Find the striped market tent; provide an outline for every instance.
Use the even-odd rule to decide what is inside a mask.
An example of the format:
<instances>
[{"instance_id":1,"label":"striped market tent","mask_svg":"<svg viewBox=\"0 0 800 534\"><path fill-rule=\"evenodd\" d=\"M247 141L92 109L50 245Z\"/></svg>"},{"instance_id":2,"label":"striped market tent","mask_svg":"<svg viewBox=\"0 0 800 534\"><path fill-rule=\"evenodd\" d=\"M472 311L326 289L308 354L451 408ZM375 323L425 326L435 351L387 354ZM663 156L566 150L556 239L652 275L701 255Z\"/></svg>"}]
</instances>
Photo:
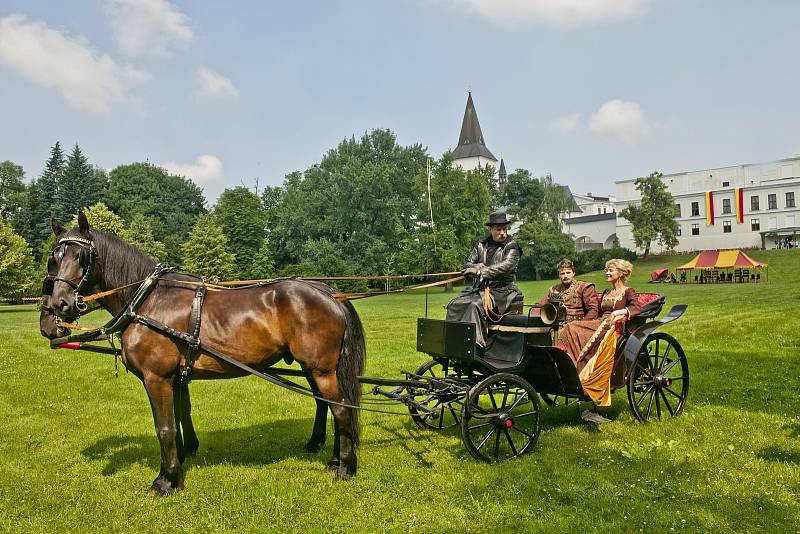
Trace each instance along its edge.
<instances>
[{"instance_id":1,"label":"striped market tent","mask_svg":"<svg viewBox=\"0 0 800 534\"><path fill-rule=\"evenodd\" d=\"M766 281L768 264L756 261L740 250L727 250L723 251L702 251L690 261L676 269L680 271L691 271L698 270L699 274L694 275L694 279L686 280L699 283L752 282ZM762 272L764 276L762 281Z\"/></svg>"}]
</instances>

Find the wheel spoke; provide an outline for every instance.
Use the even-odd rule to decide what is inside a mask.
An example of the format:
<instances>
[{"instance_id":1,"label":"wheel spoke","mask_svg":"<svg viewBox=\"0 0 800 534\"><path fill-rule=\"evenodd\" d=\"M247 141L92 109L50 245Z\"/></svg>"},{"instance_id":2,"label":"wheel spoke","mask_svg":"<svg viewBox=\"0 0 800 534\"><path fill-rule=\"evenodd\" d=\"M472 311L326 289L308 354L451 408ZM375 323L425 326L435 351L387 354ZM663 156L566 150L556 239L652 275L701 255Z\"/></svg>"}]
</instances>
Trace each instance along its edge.
<instances>
[{"instance_id":1,"label":"wheel spoke","mask_svg":"<svg viewBox=\"0 0 800 534\"><path fill-rule=\"evenodd\" d=\"M439 429L443 429L444 425L444 416L445 412L444 408L439 409L438 425ZM441 406L441 402L440 401L439 406Z\"/></svg>"},{"instance_id":2,"label":"wheel spoke","mask_svg":"<svg viewBox=\"0 0 800 534\"><path fill-rule=\"evenodd\" d=\"M510 412L518 406L522 401L524 399L528 397L528 392L524 391L522 395L518 396L517 400L514 403L507 411Z\"/></svg>"},{"instance_id":3,"label":"wheel spoke","mask_svg":"<svg viewBox=\"0 0 800 534\"><path fill-rule=\"evenodd\" d=\"M516 456L518 453L516 448L507 429L504 429L504 433L507 440L514 456Z\"/></svg>"},{"instance_id":4,"label":"wheel spoke","mask_svg":"<svg viewBox=\"0 0 800 534\"><path fill-rule=\"evenodd\" d=\"M661 417L661 413L660 398L658 394L658 387L656 387L655 394L654 393L655 398L656 408L657 417L660 421Z\"/></svg>"},{"instance_id":5,"label":"wheel spoke","mask_svg":"<svg viewBox=\"0 0 800 534\"><path fill-rule=\"evenodd\" d=\"M670 416L674 416L674 411L668 401L667 398L662 389L659 389L659 393L662 398L664 403L668 410L670 414Z\"/></svg>"},{"instance_id":6,"label":"wheel spoke","mask_svg":"<svg viewBox=\"0 0 800 534\"><path fill-rule=\"evenodd\" d=\"M653 385L651 384L642 394L638 401L637 400L636 405L637 409L638 409L642 402L648 395L653 389Z\"/></svg>"},{"instance_id":7,"label":"wheel spoke","mask_svg":"<svg viewBox=\"0 0 800 534\"><path fill-rule=\"evenodd\" d=\"M511 429L516 431L526 436L530 439L534 439L534 436L523 430L519 428L515 425L516 426L512 426Z\"/></svg>"},{"instance_id":8,"label":"wheel spoke","mask_svg":"<svg viewBox=\"0 0 800 534\"><path fill-rule=\"evenodd\" d=\"M520 419L527 416L534 415L538 413L538 411L531 411L520 414L514 414L514 419Z\"/></svg>"},{"instance_id":9,"label":"wheel spoke","mask_svg":"<svg viewBox=\"0 0 800 534\"><path fill-rule=\"evenodd\" d=\"M662 370L662 374L665 374L671 370L674 366L682 360L678 358L676 359L671 361L667 367L666 367Z\"/></svg>"},{"instance_id":10,"label":"wheel spoke","mask_svg":"<svg viewBox=\"0 0 800 534\"><path fill-rule=\"evenodd\" d=\"M653 398L655 396L655 392L654 387L650 387L652 393L648 402L648 405L646 413L645 420L648 420L650 416L652 410Z\"/></svg>"},{"instance_id":11,"label":"wheel spoke","mask_svg":"<svg viewBox=\"0 0 800 534\"><path fill-rule=\"evenodd\" d=\"M668 344L666 349L662 357L662 358L661 364L659 368L663 374L664 371L663 368L668 359L668 354L671 352L672 348L672 343Z\"/></svg>"},{"instance_id":12,"label":"wheel spoke","mask_svg":"<svg viewBox=\"0 0 800 534\"><path fill-rule=\"evenodd\" d=\"M509 392L509 387L506 387L504 390L503 398L501 406L501 410L505 410Z\"/></svg>"},{"instance_id":13,"label":"wheel spoke","mask_svg":"<svg viewBox=\"0 0 800 534\"><path fill-rule=\"evenodd\" d=\"M499 456L500 432L496 432L495 436L495 444L494 457L496 460Z\"/></svg>"},{"instance_id":14,"label":"wheel spoke","mask_svg":"<svg viewBox=\"0 0 800 534\"><path fill-rule=\"evenodd\" d=\"M673 391L671 388L665 386L663 389L667 391L678 399L681 400L682 398L682 396Z\"/></svg>"},{"instance_id":15,"label":"wheel spoke","mask_svg":"<svg viewBox=\"0 0 800 534\"><path fill-rule=\"evenodd\" d=\"M483 447L492 435L496 431L496 427L492 427L489 432L488 432L477 446L476 449L479 450Z\"/></svg>"},{"instance_id":16,"label":"wheel spoke","mask_svg":"<svg viewBox=\"0 0 800 534\"><path fill-rule=\"evenodd\" d=\"M490 386L488 389L487 387L487 393L492 405L492 406L496 413L498 410L497 404L495 399L494 397L494 393L491 388ZM480 398L480 395L477 397Z\"/></svg>"},{"instance_id":17,"label":"wheel spoke","mask_svg":"<svg viewBox=\"0 0 800 534\"><path fill-rule=\"evenodd\" d=\"M484 422L486 423L482 423L468 427L470 431L471 430L475 430L477 429L496 424L493 422Z\"/></svg>"}]
</instances>

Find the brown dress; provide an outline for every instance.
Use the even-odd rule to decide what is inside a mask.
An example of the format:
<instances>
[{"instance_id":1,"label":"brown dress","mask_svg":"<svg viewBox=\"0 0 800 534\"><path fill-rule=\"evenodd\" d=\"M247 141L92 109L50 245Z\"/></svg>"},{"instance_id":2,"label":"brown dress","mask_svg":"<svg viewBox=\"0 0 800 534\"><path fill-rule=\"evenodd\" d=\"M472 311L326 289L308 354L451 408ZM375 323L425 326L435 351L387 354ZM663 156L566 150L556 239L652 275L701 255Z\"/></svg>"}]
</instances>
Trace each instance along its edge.
<instances>
[{"instance_id":1,"label":"brown dress","mask_svg":"<svg viewBox=\"0 0 800 534\"><path fill-rule=\"evenodd\" d=\"M603 292L600 307L601 316L597 319L573 321L565 325L560 329L558 338L560 343L566 346L566 351L573 360L579 373L595 353L607 330L612 327L613 323L603 325L604 320L609 317L612 311L627 308L630 316L638 314L641 308L638 302L635 290L627 287L622 294L614 294L617 293L608 289ZM585 346L594 335L594 343L584 351ZM595 335L602 325L602 330L596 337Z\"/></svg>"},{"instance_id":2,"label":"brown dress","mask_svg":"<svg viewBox=\"0 0 800 534\"><path fill-rule=\"evenodd\" d=\"M566 309L567 314L565 322L570 322L578 320L588 320L597 318L598 314L598 300L594 284L579 280L574 280L570 286L566 286L562 283L551 287L545 296L536 304L540 306L550 302L556 295L560 295L561 303Z\"/></svg>"}]
</instances>

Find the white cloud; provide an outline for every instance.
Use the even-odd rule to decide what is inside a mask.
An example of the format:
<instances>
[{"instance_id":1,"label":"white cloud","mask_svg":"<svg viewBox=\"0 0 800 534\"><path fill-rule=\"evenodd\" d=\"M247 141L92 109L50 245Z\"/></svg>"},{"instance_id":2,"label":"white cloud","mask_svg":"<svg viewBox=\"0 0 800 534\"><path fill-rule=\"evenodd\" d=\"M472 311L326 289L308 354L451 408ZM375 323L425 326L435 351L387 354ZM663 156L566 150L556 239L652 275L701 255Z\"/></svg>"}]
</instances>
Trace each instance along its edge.
<instances>
[{"instance_id":1,"label":"white cloud","mask_svg":"<svg viewBox=\"0 0 800 534\"><path fill-rule=\"evenodd\" d=\"M166 0L106 0L105 11L118 45L123 52L131 56L163 56L168 54L172 45L188 43L194 39L194 33L190 25L191 19Z\"/></svg>"},{"instance_id":2,"label":"white cloud","mask_svg":"<svg viewBox=\"0 0 800 534\"><path fill-rule=\"evenodd\" d=\"M200 67L197 72L197 80L200 96L210 98L228 98L239 99L239 92L230 79L206 67Z\"/></svg>"},{"instance_id":3,"label":"white cloud","mask_svg":"<svg viewBox=\"0 0 800 534\"><path fill-rule=\"evenodd\" d=\"M49 27L42 21L28 21L23 15L11 15L0 18L0 63L39 86L58 90L72 107L99 113L108 112L113 104L127 100L129 89L151 78L148 73L128 65L120 65L107 55L96 51L82 36L71 36Z\"/></svg>"},{"instance_id":4,"label":"white cloud","mask_svg":"<svg viewBox=\"0 0 800 534\"><path fill-rule=\"evenodd\" d=\"M576 112L552 119L550 122L550 128L555 131L561 133L570 133L578 129L580 125L580 114Z\"/></svg>"},{"instance_id":5,"label":"white cloud","mask_svg":"<svg viewBox=\"0 0 800 534\"><path fill-rule=\"evenodd\" d=\"M199 184L212 182L222 178L222 163L220 159L212 155L205 154L198 157L194 163L184 164L169 162L161 165L172 174L183 176Z\"/></svg>"},{"instance_id":6,"label":"white cloud","mask_svg":"<svg viewBox=\"0 0 800 534\"><path fill-rule=\"evenodd\" d=\"M481 16L498 25L519 26L530 24L543 24L566 29L633 18L643 12L646 4L649 0L435 0L433 1L450 3L454 8L464 8Z\"/></svg>"},{"instance_id":7,"label":"white cloud","mask_svg":"<svg viewBox=\"0 0 800 534\"><path fill-rule=\"evenodd\" d=\"M631 145L649 133L650 128L644 117L644 113L638 103L616 99L605 103L593 114L589 122L589 128L597 134L617 138Z\"/></svg>"}]
</instances>

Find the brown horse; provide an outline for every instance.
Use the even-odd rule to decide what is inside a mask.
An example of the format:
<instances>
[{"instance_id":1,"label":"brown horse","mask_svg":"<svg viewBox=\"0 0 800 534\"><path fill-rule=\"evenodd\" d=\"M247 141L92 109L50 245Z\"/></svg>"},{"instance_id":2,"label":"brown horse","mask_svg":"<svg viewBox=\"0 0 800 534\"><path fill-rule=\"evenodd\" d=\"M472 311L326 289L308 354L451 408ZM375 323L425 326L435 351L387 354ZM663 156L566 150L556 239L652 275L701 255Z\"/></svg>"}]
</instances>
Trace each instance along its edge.
<instances>
[{"instance_id":1,"label":"brown horse","mask_svg":"<svg viewBox=\"0 0 800 534\"><path fill-rule=\"evenodd\" d=\"M357 465L355 449L359 435L358 410L361 392L358 376L362 372L365 358L364 333L359 317L350 303L334 300L331 289L322 284L288 279L260 286L226 290L209 290L202 306L199 337L204 345L261 372L281 360L298 362L314 392L329 402L318 400L313 434L305 449L314 452L324 444L328 404L334 417L335 439L333 456L328 463L339 479L347 479L355 473ZM54 219L53 230L59 242L48 264L51 287L43 299L40 326L41 333L51 339L65 334L54 319L54 315L70 323L78 317L79 293L84 295L133 284L130 288L104 297L99 303L114 316L126 308L137 289L136 283L153 274L156 262L117 237L91 228L83 213L79 213L77 228L67 232ZM159 496L183 488L182 461L196 451L199 443L192 422L188 387L180 371L189 346L137 322L132 322L121 334L124 366L142 381L149 398L161 451L161 469L151 488ZM192 303L199 278L181 273L170 273L160 277L154 290L135 312L182 332L187 331ZM191 365L191 379L233 378L247 375L240 369L203 351L196 355Z\"/></svg>"}]
</instances>

